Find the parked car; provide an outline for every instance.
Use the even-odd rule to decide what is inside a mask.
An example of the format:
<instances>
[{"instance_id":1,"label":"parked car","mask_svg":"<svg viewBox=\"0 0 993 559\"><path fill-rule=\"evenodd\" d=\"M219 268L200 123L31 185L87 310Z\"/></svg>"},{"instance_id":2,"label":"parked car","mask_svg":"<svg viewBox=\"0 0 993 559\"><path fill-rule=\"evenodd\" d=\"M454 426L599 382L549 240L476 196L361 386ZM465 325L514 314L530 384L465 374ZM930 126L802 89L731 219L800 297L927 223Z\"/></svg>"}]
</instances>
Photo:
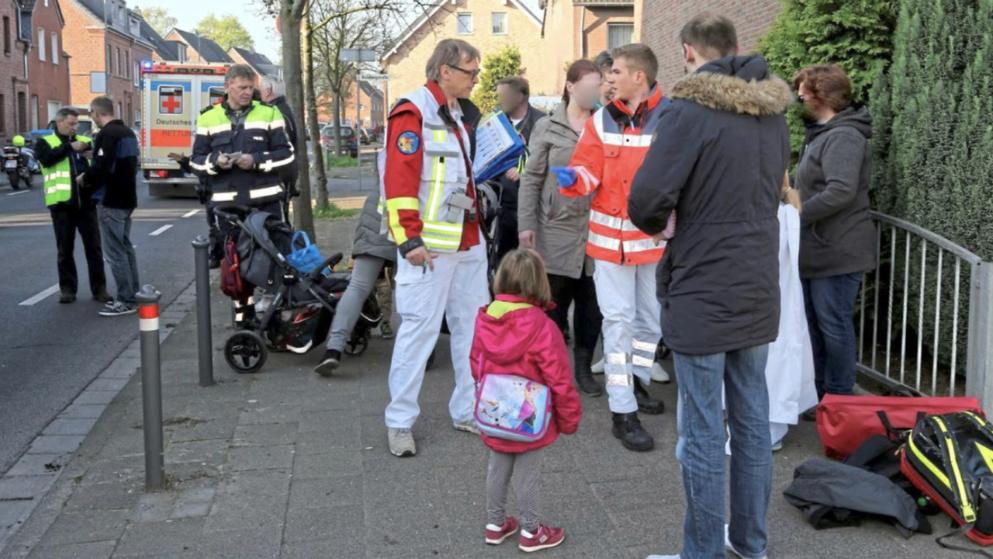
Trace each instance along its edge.
<instances>
[{"instance_id":1,"label":"parked car","mask_svg":"<svg viewBox=\"0 0 993 559\"><path fill-rule=\"evenodd\" d=\"M362 145L367 145L371 144L373 140L370 131L366 128L358 128L359 135L359 139Z\"/></svg>"},{"instance_id":2,"label":"parked car","mask_svg":"<svg viewBox=\"0 0 993 559\"><path fill-rule=\"evenodd\" d=\"M358 138L354 129L346 126L341 126L340 130L342 146L340 151L335 144L335 128L333 124L323 127L321 134L321 142L324 149L337 153L342 151L346 152L352 157L358 157Z\"/></svg>"}]
</instances>

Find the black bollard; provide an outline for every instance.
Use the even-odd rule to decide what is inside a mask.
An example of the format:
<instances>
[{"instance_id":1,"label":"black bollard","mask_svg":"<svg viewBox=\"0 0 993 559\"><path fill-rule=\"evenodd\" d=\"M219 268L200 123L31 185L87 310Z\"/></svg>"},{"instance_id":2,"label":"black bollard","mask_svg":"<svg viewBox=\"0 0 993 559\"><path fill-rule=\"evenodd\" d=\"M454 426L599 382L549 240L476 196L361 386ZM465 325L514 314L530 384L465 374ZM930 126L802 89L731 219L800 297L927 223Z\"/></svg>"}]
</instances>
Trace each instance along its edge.
<instances>
[{"instance_id":1,"label":"black bollard","mask_svg":"<svg viewBox=\"0 0 993 559\"><path fill-rule=\"evenodd\" d=\"M203 387L214 385L212 357L212 337L209 274L208 249L211 243L202 235L198 235L192 243L195 255L195 271L197 318L199 385Z\"/></svg>"},{"instance_id":2,"label":"black bollard","mask_svg":"<svg viewBox=\"0 0 993 559\"><path fill-rule=\"evenodd\" d=\"M145 464L145 488L154 490L163 488L164 472L161 376L160 363L159 310L160 292L150 285L145 285L137 295L140 332L141 370Z\"/></svg>"}]
</instances>

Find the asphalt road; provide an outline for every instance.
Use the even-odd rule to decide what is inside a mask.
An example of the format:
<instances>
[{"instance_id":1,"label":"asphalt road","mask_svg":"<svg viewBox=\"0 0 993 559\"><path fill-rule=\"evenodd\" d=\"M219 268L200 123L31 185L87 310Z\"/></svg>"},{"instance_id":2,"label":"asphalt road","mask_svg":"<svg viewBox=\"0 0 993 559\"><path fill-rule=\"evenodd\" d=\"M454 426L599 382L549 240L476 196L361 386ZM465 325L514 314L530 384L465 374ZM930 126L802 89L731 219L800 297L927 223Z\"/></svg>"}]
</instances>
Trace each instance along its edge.
<instances>
[{"instance_id":1,"label":"asphalt road","mask_svg":"<svg viewBox=\"0 0 993 559\"><path fill-rule=\"evenodd\" d=\"M101 305L91 299L81 241L77 237L76 264L80 279L77 303L67 305L58 304L57 282L55 241L49 214L44 206L40 178L36 177L32 190L13 192L3 176L0 180L0 473L5 472L27 448L34 437L91 381L113 360L139 332L136 315L111 318L100 317L97 313ZM145 185L139 184L139 204L132 232L132 240L136 247L141 284L150 283L162 292L162 306L168 305L193 279L193 252L189 241L207 229L204 213L195 199L149 199ZM112 276L107 265L108 291L115 293Z\"/></svg>"}]
</instances>

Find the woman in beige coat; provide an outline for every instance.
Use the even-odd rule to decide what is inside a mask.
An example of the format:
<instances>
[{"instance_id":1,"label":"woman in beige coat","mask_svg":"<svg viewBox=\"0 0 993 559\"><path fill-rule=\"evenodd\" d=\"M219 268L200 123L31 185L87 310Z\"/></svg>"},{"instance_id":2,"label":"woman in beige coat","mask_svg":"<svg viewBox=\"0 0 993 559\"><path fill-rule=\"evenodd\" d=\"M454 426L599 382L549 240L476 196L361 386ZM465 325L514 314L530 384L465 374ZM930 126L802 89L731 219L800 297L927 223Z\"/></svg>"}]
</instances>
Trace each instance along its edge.
<instances>
[{"instance_id":1,"label":"woman in beige coat","mask_svg":"<svg viewBox=\"0 0 993 559\"><path fill-rule=\"evenodd\" d=\"M592 278L592 263L585 253L591 197L569 198L560 195L555 174L549 171L550 167L568 166L583 127L597 105L602 77L599 68L589 60L580 60L570 65L563 100L550 116L539 120L532 132L529 148L530 153L519 190L518 213L520 247L536 249L544 259L556 307L549 313L564 333L567 329L569 304L575 304L572 330L575 336L574 353L574 368L578 387L582 392L595 396L602 395L602 389L593 378L590 368L602 321Z\"/></svg>"}]
</instances>

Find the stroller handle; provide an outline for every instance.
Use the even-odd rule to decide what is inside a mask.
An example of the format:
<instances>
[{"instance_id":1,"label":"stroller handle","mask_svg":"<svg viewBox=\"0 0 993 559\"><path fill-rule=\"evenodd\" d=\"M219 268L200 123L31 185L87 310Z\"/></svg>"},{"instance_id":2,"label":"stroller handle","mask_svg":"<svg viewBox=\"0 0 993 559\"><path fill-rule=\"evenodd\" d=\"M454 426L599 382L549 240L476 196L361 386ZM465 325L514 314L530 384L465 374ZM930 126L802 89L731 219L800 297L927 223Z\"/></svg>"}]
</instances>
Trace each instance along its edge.
<instances>
[{"instance_id":1,"label":"stroller handle","mask_svg":"<svg viewBox=\"0 0 993 559\"><path fill-rule=\"evenodd\" d=\"M342 259L344 255L340 252L336 252L326 259L323 263L308 274L310 279L317 279L325 268L332 268L338 264Z\"/></svg>"},{"instance_id":2,"label":"stroller handle","mask_svg":"<svg viewBox=\"0 0 993 559\"><path fill-rule=\"evenodd\" d=\"M239 221L257 209L248 206L240 205L230 205L232 206L216 207L212 211L218 216L229 221Z\"/></svg>"}]
</instances>

